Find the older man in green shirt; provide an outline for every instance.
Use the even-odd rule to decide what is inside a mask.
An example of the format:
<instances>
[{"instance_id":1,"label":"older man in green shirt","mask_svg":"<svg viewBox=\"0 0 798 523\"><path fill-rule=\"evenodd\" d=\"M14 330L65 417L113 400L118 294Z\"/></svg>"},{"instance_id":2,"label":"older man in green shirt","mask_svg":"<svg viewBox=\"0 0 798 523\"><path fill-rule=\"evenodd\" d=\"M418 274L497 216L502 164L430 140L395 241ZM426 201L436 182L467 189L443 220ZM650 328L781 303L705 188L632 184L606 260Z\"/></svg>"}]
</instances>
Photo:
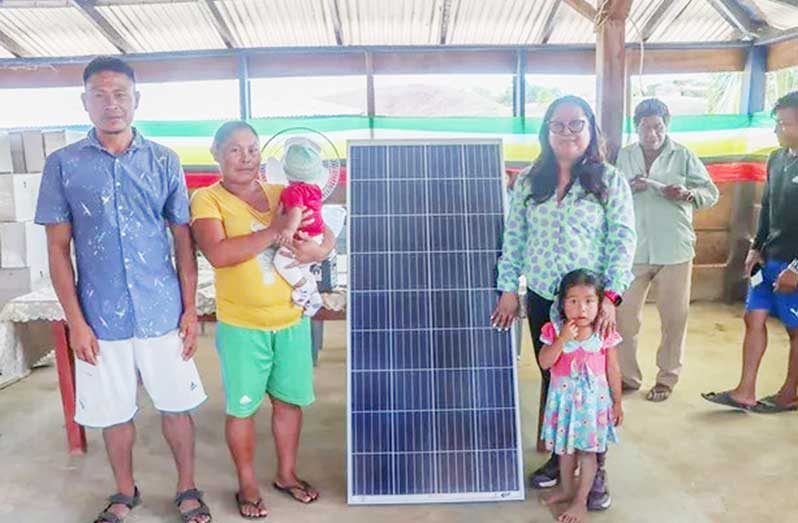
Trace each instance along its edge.
<instances>
[{"instance_id":1,"label":"older man in green shirt","mask_svg":"<svg viewBox=\"0 0 798 523\"><path fill-rule=\"evenodd\" d=\"M642 308L652 282L657 288L657 303L662 325L662 336L657 355L658 372L656 383L646 397L652 401L662 401L668 398L677 382L682 365L688 315L695 236L692 224L693 210L714 206L720 194L703 164L694 153L669 138L666 131L671 117L667 106L658 99L646 99L635 108L634 122L640 142L624 147L619 153L616 166L628 179L633 190L638 240L633 269L635 279L625 294L623 302L618 310L618 329L624 341L619 351L624 390L638 390L642 384L642 374L636 358Z\"/></svg>"}]
</instances>

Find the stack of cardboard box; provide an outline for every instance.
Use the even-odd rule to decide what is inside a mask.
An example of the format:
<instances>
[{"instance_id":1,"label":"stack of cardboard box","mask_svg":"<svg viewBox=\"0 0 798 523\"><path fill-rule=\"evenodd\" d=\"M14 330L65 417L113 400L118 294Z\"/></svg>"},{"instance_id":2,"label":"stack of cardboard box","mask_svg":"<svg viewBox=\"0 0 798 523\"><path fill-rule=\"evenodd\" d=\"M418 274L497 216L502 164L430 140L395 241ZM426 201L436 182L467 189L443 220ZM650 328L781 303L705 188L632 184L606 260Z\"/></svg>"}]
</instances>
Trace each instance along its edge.
<instances>
[{"instance_id":1,"label":"stack of cardboard box","mask_svg":"<svg viewBox=\"0 0 798 523\"><path fill-rule=\"evenodd\" d=\"M44 228L33 223L41 176L46 156L69 143L78 139L81 135L71 131L55 131L25 130L6 133L0 132L0 307L9 300L37 289L46 284L49 278L46 239Z\"/></svg>"}]
</instances>

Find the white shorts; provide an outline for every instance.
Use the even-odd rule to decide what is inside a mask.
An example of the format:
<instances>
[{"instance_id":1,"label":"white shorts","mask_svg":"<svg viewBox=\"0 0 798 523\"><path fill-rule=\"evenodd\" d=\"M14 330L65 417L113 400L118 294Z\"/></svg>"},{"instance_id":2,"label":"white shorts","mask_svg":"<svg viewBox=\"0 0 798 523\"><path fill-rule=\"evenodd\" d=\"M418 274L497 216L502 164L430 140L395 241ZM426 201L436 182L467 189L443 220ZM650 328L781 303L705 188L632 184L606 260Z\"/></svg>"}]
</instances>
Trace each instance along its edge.
<instances>
[{"instance_id":1,"label":"white shorts","mask_svg":"<svg viewBox=\"0 0 798 523\"><path fill-rule=\"evenodd\" d=\"M187 412L197 407L207 399L206 395L193 359L186 361L182 359L183 344L177 330L159 337L140 339L136 338L113 341L98 340L99 350L96 366L80 360L75 361L76 395L76 409L75 422L86 427L103 428L130 421L137 413L137 391L140 378L156 409L162 412Z\"/></svg>"}]
</instances>

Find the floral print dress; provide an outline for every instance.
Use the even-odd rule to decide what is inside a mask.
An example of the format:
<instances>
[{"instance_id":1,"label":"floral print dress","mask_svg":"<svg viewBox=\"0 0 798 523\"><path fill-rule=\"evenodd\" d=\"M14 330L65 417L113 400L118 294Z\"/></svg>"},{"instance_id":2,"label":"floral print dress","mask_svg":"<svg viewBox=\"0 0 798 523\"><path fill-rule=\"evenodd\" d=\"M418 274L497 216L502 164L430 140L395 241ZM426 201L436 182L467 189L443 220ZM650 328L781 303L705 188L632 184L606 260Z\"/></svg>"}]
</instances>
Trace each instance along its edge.
<instances>
[{"instance_id":1,"label":"floral print dress","mask_svg":"<svg viewBox=\"0 0 798 523\"><path fill-rule=\"evenodd\" d=\"M621 337L615 331L603 340L596 332L588 340L567 342L562 353L551 369L551 378L541 434L547 449L559 455L580 451L601 453L606 451L608 442L617 443L618 439L612 419L612 402L606 369L607 351L612 350L621 342ZM551 321L543 327L540 340L547 345L553 344L558 335L559 329Z\"/></svg>"}]
</instances>

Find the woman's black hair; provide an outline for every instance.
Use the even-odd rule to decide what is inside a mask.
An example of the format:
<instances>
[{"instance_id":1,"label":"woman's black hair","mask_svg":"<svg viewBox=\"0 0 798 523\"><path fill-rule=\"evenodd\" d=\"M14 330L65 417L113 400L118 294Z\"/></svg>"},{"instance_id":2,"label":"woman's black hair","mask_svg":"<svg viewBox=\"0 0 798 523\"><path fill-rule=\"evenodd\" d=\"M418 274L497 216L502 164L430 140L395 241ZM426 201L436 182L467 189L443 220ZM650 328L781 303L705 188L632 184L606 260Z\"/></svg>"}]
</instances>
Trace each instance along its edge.
<instances>
[{"instance_id":1,"label":"woman's black hair","mask_svg":"<svg viewBox=\"0 0 798 523\"><path fill-rule=\"evenodd\" d=\"M576 162L572 168L573 179L578 181L587 194L592 194L602 205L606 204L608 195L608 188L603 178L606 167L603 140L597 124L595 115L588 102L580 97L569 95L559 98L550 104L545 114L543 124L539 132L539 140L541 147L541 152L530 169L527 179L531 189L531 193L526 202L532 201L536 204L544 203L555 194L557 183L557 174L558 164L552 147L549 140L549 127L550 121L556 108L564 104L571 104L581 108L587 120L590 133L590 142L583 156Z\"/></svg>"},{"instance_id":2,"label":"woman's black hair","mask_svg":"<svg viewBox=\"0 0 798 523\"><path fill-rule=\"evenodd\" d=\"M564 305L565 297L568 291L573 287L581 285L594 287L600 302L604 292L603 287L604 287L602 277L595 272L585 269L577 269L566 274L562 279L559 286L558 295L558 312L561 319L566 320Z\"/></svg>"}]
</instances>

